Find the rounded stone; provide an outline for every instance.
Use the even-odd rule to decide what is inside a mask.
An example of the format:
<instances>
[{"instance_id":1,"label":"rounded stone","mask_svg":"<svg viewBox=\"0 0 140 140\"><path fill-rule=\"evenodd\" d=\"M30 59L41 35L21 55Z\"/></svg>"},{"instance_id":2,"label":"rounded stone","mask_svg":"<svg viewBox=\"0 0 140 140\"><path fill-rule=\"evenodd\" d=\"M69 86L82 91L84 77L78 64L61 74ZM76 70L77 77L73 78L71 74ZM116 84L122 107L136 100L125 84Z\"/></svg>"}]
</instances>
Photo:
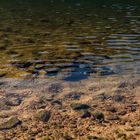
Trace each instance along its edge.
<instances>
[{"instance_id":1,"label":"rounded stone","mask_svg":"<svg viewBox=\"0 0 140 140\"><path fill-rule=\"evenodd\" d=\"M85 104L76 103L72 103L71 106L72 109L75 110L82 110L89 109L91 107L89 105Z\"/></svg>"},{"instance_id":2,"label":"rounded stone","mask_svg":"<svg viewBox=\"0 0 140 140\"><path fill-rule=\"evenodd\" d=\"M51 112L49 111L44 110L40 110L35 114L35 118L39 121L48 122L51 116Z\"/></svg>"},{"instance_id":3,"label":"rounded stone","mask_svg":"<svg viewBox=\"0 0 140 140\"><path fill-rule=\"evenodd\" d=\"M93 115L96 121L97 120L99 122L103 122L105 117L104 118L104 114L100 112L95 112Z\"/></svg>"},{"instance_id":4,"label":"rounded stone","mask_svg":"<svg viewBox=\"0 0 140 140\"><path fill-rule=\"evenodd\" d=\"M17 117L13 117L9 119L3 123L0 124L0 130L10 129L16 127L16 126L21 124L21 122Z\"/></svg>"}]
</instances>

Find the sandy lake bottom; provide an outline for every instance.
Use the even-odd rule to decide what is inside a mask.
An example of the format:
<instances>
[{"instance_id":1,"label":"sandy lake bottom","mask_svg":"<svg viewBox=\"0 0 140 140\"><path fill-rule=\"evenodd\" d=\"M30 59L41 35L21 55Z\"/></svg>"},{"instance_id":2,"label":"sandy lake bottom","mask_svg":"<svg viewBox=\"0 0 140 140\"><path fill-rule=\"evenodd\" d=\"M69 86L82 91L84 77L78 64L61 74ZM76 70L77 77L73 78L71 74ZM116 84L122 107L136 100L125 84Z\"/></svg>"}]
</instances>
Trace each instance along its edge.
<instances>
[{"instance_id":1,"label":"sandy lake bottom","mask_svg":"<svg viewBox=\"0 0 140 140\"><path fill-rule=\"evenodd\" d=\"M124 77L120 78L114 77L111 77L102 79L104 78L92 79L84 80L80 82L67 82L60 80L26 79L28 80L8 79L4 79L0 81L0 88L1 86L0 95L0 110L1 108L0 117L0 139L4 140L6 139L11 140L28 140L32 139L43 140L49 139L60 140L67 140L71 139L82 140L91 140L95 139L100 140L123 140L121 139L130 140L139 140L140 136L140 94L139 96L140 88L140 79L132 77Z\"/></svg>"}]
</instances>

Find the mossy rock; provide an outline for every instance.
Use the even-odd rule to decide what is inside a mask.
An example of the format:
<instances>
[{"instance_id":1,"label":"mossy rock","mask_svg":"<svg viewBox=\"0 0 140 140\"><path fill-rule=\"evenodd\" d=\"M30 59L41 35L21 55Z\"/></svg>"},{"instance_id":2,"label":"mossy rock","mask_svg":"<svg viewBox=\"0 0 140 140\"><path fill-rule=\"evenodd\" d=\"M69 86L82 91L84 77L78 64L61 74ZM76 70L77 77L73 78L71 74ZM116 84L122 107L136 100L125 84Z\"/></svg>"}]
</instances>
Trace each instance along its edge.
<instances>
[{"instance_id":1,"label":"mossy rock","mask_svg":"<svg viewBox=\"0 0 140 140\"><path fill-rule=\"evenodd\" d=\"M21 124L21 122L18 118L14 117L13 117L9 119L5 122L1 124L0 125L0 130L9 129L16 127L16 126Z\"/></svg>"},{"instance_id":2,"label":"mossy rock","mask_svg":"<svg viewBox=\"0 0 140 140\"><path fill-rule=\"evenodd\" d=\"M90 106L86 104L74 103L73 103L70 105L73 110L85 110L90 108Z\"/></svg>"},{"instance_id":3,"label":"mossy rock","mask_svg":"<svg viewBox=\"0 0 140 140\"><path fill-rule=\"evenodd\" d=\"M51 112L49 111L43 110L39 110L41 111L38 111L35 115L36 120L46 122L48 122L51 116Z\"/></svg>"}]
</instances>

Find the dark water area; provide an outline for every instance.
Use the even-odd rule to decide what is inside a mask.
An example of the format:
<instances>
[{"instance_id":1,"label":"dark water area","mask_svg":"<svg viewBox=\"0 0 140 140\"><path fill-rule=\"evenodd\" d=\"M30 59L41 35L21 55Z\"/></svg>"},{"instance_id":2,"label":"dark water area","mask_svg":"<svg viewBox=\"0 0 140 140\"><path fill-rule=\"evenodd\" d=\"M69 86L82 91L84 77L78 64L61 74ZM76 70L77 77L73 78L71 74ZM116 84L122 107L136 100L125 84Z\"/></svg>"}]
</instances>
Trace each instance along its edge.
<instances>
[{"instance_id":1,"label":"dark water area","mask_svg":"<svg viewBox=\"0 0 140 140\"><path fill-rule=\"evenodd\" d=\"M77 81L91 77L96 77L129 75L140 76L140 0L128 0L124 1L120 0L50 0L0 0L0 77L4 77L13 78L17 77L22 78L38 77L47 78L58 78L69 81Z\"/></svg>"}]
</instances>

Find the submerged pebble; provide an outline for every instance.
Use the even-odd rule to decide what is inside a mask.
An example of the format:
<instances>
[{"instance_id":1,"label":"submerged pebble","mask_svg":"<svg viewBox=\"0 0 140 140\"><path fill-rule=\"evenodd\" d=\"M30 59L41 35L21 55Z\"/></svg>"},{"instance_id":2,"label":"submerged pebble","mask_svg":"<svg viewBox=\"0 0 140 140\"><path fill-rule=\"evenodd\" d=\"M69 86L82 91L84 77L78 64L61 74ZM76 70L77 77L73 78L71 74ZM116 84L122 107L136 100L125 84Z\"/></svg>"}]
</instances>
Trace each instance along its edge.
<instances>
[{"instance_id":1,"label":"submerged pebble","mask_svg":"<svg viewBox=\"0 0 140 140\"><path fill-rule=\"evenodd\" d=\"M91 113L88 111L83 111L81 114L81 118L87 118L91 117Z\"/></svg>"},{"instance_id":2,"label":"submerged pebble","mask_svg":"<svg viewBox=\"0 0 140 140\"><path fill-rule=\"evenodd\" d=\"M0 73L0 78L5 77L7 74L8 73Z\"/></svg>"},{"instance_id":3,"label":"submerged pebble","mask_svg":"<svg viewBox=\"0 0 140 140\"><path fill-rule=\"evenodd\" d=\"M80 98L84 93L80 92L71 92L65 95L65 97L66 99L79 100Z\"/></svg>"},{"instance_id":4,"label":"submerged pebble","mask_svg":"<svg viewBox=\"0 0 140 140\"><path fill-rule=\"evenodd\" d=\"M8 97L10 98L6 99L6 103L4 103L8 106L19 106L21 104L22 100L18 97Z\"/></svg>"},{"instance_id":5,"label":"submerged pebble","mask_svg":"<svg viewBox=\"0 0 140 140\"><path fill-rule=\"evenodd\" d=\"M116 95L112 98L114 98L114 101L118 102L122 102L124 100L124 96L120 95Z\"/></svg>"},{"instance_id":6,"label":"submerged pebble","mask_svg":"<svg viewBox=\"0 0 140 140\"><path fill-rule=\"evenodd\" d=\"M108 120L120 120L120 117L117 115L113 115L109 117L108 116Z\"/></svg>"},{"instance_id":7,"label":"submerged pebble","mask_svg":"<svg viewBox=\"0 0 140 140\"><path fill-rule=\"evenodd\" d=\"M117 109L114 107L107 107L107 109L106 110L113 113L117 112Z\"/></svg>"},{"instance_id":8,"label":"submerged pebble","mask_svg":"<svg viewBox=\"0 0 140 140\"><path fill-rule=\"evenodd\" d=\"M18 68L28 68L33 64L30 62L22 62L16 63L18 62L13 62L12 65L17 67Z\"/></svg>"},{"instance_id":9,"label":"submerged pebble","mask_svg":"<svg viewBox=\"0 0 140 140\"><path fill-rule=\"evenodd\" d=\"M21 124L21 122L17 117L13 117L9 119L3 123L0 124L0 130L10 129L15 127Z\"/></svg>"},{"instance_id":10,"label":"submerged pebble","mask_svg":"<svg viewBox=\"0 0 140 140\"><path fill-rule=\"evenodd\" d=\"M49 111L44 110L40 110L35 114L35 118L39 121L48 122L51 116L51 112Z\"/></svg>"},{"instance_id":11,"label":"submerged pebble","mask_svg":"<svg viewBox=\"0 0 140 140\"><path fill-rule=\"evenodd\" d=\"M91 107L89 105L85 104L75 103L73 103L70 105L73 110L78 110L76 111L81 110L89 109Z\"/></svg>"},{"instance_id":12,"label":"submerged pebble","mask_svg":"<svg viewBox=\"0 0 140 140\"><path fill-rule=\"evenodd\" d=\"M105 118L104 114L100 112L94 112L93 115L94 119L99 122L103 122Z\"/></svg>"},{"instance_id":13,"label":"submerged pebble","mask_svg":"<svg viewBox=\"0 0 140 140\"><path fill-rule=\"evenodd\" d=\"M48 88L48 91L52 93L58 93L62 91L62 87L61 84L57 83L55 83L51 84Z\"/></svg>"}]
</instances>

